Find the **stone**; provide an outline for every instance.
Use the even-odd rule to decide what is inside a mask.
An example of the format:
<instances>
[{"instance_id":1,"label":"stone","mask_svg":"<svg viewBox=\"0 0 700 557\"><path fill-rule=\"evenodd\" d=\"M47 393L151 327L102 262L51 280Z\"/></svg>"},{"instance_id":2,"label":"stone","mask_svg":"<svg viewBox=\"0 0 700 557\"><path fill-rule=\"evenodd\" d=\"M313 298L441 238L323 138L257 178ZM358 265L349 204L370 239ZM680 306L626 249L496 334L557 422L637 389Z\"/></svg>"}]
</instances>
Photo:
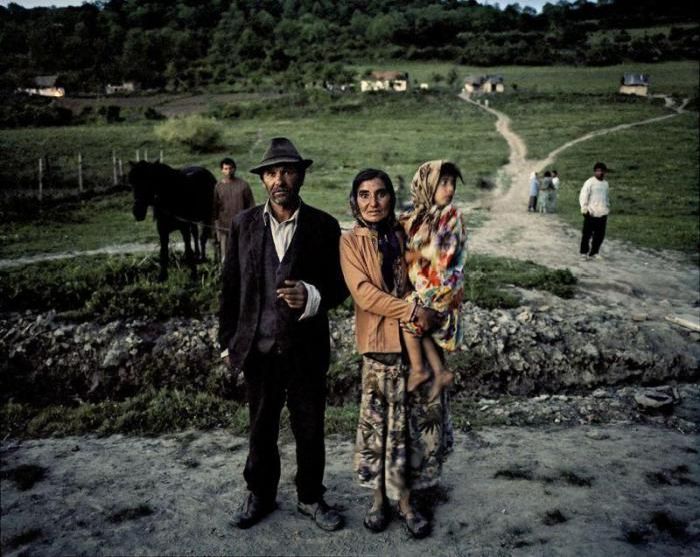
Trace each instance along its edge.
<instances>
[{"instance_id":1,"label":"stone","mask_svg":"<svg viewBox=\"0 0 700 557\"><path fill-rule=\"evenodd\" d=\"M651 410L660 410L667 409L673 406L674 401L673 396L658 390L653 390L649 389L635 394L634 399L638 406L644 409Z\"/></svg>"}]
</instances>

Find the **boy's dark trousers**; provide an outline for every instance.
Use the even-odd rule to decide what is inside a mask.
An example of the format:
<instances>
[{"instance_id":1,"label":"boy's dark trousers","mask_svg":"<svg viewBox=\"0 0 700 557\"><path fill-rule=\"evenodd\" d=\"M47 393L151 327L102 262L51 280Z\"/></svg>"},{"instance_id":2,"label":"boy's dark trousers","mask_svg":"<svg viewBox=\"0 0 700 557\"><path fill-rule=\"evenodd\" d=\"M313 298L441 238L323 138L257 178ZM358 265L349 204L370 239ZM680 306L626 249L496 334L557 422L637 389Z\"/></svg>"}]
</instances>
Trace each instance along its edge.
<instances>
[{"instance_id":1,"label":"boy's dark trousers","mask_svg":"<svg viewBox=\"0 0 700 557\"><path fill-rule=\"evenodd\" d=\"M580 250L580 254L592 256L598 254L600 248L605 236L607 216L598 217L594 217L587 213L585 213L584 218Z\"/></svg>"},{"instance_id":2,"label":"boy's dark trousers","mask_svg":"<svg viewBox=\"0 0 700 557\"><path fill-rule=\"evenodd\" d=\"M274 502L280 477L280 458L277 446L281 411L286 401L291 426L296 442L296 455L297 469L295 479L299 501L308 504L317 502L322 496L325 489L322 483L325 465L324 424L326 377L312 365L304 365L305 358L292 347L289 351L279 354L274 347L271 352L265 354L255 351L248 358L244 369L249 405L250 427L249 452L243 473L249 490L267 502Z\"/></svg>"},{"instance_id":3,"label":"boy's dark trousers","mask_svg":"<svg viewBox=\"0 0 700 557\"><path fill-rule=\"evenodd\" d=\"M529 196L528 211L536 211L536 208L537 196L531 196L533 195Z\"/></svg>"}]
</instances>

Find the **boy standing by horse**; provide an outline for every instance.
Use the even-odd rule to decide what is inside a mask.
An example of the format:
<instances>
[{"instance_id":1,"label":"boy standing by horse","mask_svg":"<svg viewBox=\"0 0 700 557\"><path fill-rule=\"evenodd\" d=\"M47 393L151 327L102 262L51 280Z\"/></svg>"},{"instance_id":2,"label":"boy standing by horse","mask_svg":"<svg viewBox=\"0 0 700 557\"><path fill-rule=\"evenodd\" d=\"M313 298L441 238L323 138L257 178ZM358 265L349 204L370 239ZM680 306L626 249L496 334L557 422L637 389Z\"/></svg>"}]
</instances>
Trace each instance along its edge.
<instances>
[{"instance_id":1,"label":"boy standing by horse","mask_svg":"<svg viewBox=\"0 0 700 557\"><path fill-rule=\"evenodd\" d=\"M212 215L216 232L216 237L219 248L219 258L223 262L227 249L227 243L229 230L232 220L238 213L255 205L254 199L249 183L235 176L236 170L236 162L231 158L227 157L222 160L220 164L222 179L217 182L214 193Z\"/></svg>"}]
</instances>

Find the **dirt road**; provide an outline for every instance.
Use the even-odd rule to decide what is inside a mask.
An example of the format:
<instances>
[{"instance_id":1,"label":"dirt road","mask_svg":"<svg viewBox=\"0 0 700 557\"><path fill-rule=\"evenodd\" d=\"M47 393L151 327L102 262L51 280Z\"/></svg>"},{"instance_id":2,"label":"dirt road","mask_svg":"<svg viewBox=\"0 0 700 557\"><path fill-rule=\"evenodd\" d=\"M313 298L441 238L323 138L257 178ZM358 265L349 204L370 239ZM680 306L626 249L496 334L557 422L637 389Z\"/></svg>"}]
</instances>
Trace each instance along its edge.
<instances>
[{"instance_id":1,"label":"dirt road","mask_svg":"<svg viewBox=\"0 0 700 557\"><path fill-rule=\"evenodd\" d=\"M700 548L700 466L696 463L699 437L657 427L620 424L570 428L487 428L458 436L454 453L447 462L441 487L432 493L435 529L430 539L413 541L396 519L384 533L370 534L361 524L369 493L356 485L351 473L352 443L333 437L327 441L327 499L345 509L347 528L335 533L323 532L295 510L293 445L282 446L283 472L277 511L254 528L242 532L227 522L244 496L241 478L247 440L221 432L190 432L156 438L111 437L103 439L87 437L3 443L2 543L4 555L416 555L594 555L697 555ZM30 486L6 479L20 466L33 467L35 483Z\"/></svg>"}]
</instances>

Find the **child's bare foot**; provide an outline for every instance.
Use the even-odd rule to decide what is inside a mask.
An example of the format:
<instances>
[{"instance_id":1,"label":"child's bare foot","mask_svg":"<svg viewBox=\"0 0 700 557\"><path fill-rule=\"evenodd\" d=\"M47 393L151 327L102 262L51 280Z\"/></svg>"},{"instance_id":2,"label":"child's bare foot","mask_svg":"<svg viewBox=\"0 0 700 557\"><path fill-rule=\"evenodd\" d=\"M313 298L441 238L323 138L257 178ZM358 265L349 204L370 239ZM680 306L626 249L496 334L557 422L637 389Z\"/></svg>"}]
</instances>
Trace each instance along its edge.
<instances>
[{"instance_id":1,"label":"child's bare foot","mask_svg":"<svg viewBox=\"0 0 700 557\"><path fill-rule=\"evenodd\" d=\"M410 392L414 391L417 387L429 379L430 375L426 370L422 369L411 369L408 376L407 387L407 391Z\"/></svg>"},{"instance_id":2,"label":"child's bare foot","mask_svg":"<svg viewBox=\"0 0 700 557\"><path fill-rule=\"evenodd\" d=\"M429 401L431 402L437 398L445 388L451 386L454 380L454 373L447 371L442 371L440 372L436 372L429 394Z\"/></svg>"}]
</instances>

